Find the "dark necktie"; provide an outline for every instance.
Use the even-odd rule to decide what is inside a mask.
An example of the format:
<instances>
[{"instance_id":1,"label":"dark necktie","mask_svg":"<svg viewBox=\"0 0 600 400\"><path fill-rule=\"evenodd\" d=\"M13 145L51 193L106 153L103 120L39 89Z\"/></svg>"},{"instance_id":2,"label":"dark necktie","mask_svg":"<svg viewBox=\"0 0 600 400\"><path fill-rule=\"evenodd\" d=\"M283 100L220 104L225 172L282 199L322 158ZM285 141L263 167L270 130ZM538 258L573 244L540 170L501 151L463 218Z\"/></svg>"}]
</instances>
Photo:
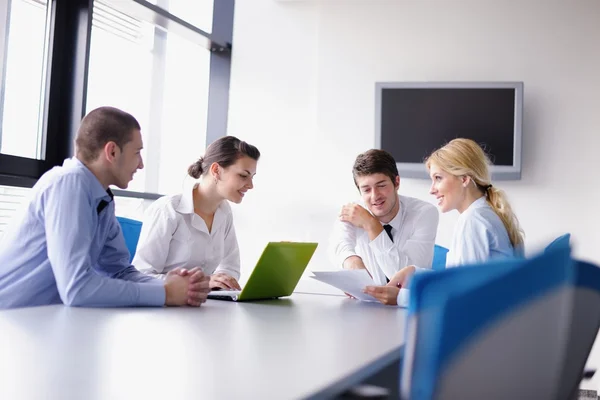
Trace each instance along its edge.
<instances>
[{"instance_id":1,"label":"dark necktie","mask_svg":"<svg viewBox=\"0 0 600 400\"><path fill-rule=\"evenodd\" d=\"M383 227L391 241L393 242L393 237L391 232L392 228L392 226L388 224L384 224ZM386 280L388 284L389 282L389 278L386 277Z\"/></svg>"},{"instance_id":2,"label":"dark necktie","mask_svg":"<svg viewBox=\"0 0 600 400\"><path fill-rule=\"evenodd\" d=\"M106 200L101 200L98 205L97 208L97 214L99 215L102 210L107 206L108 206L109 202L105 201ZM111 190L109 189L107 189L107 193L110 197L112 202L114 200L114 196Z\"/></svg>"},{"instance_id":3,"label":"dark necktie","mask_svg":"<svg viewBox=\"0 0 600 400\"><path fill-rule=\"evenodd\" d=\"M383 227L391 241L393 242L392 230L392 226L388 224L384 224Z\"/></svg>"}]
</instances>

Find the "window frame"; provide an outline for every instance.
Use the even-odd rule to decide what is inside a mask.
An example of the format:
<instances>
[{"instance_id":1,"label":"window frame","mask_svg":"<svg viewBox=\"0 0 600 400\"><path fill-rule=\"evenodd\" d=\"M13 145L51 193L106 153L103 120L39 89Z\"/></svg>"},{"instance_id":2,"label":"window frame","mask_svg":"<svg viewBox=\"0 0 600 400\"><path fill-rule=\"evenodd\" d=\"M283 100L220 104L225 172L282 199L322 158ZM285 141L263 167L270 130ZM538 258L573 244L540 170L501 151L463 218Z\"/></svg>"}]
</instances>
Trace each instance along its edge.
<instances>
[{"instance_id":1,"label":"window frame","mask_svg":"<svg viewBox=\"0 0 600 400\"><path fill-rule=\"evenodd\" d=\"M81 120L85 114L86 106L88 71L90 51L93 7L95 0L48 0L50 9L46 85L44 104L43 126L44 142L52 145L44 146L41 160L0 153L0 185L22 187L32 187L39 178L52 167L60 165L74 153L74 139ZM152 21L157 25L202 45L210 52L210 64L206 140L207 145L227 133L228 112L234 8L236 0L213 0L212 32L208 33L161 8L144 0L132 0L127 3L119 3L133 16ZM114 190L115 196L153 199L161 197L160 193ZM0 82L4 81L7 36L0 31ZM0 18L7 18L11 0L6 0L6 9L0 9ZM148 158L148 164L154 162Z\"/></svg>"},{"instance_id":2,"label":"window frame","mask_svg":"<svg viewBox=\"0 0 600 400\"><path fill-rule=\"evenodd\" d=\"M12 0L7 0L4 2L0 2L0 27L5 27L0 30L0 119L3 114L4 108L5 88L7 60L9 28L8 20L11 8ZM0 120L0 149L2 144L2 124Z\"/></svg>"}]
</instances>

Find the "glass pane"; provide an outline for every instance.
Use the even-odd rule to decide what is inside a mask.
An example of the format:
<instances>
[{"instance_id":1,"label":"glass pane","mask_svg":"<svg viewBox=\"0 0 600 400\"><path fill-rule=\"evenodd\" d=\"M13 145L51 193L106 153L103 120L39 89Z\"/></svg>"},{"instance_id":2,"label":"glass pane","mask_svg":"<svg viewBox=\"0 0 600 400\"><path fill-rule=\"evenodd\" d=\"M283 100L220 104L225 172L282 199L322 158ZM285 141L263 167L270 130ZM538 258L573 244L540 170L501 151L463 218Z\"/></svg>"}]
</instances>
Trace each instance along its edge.
<instances>
[{"instance_id":1,"label":"glass pane","mask_svg":"<svg viewBox=\"0 0 600 400\"><path fill-rule=\"evenodd\" d=\"M141 124L145 148L142 153L146 167L137 172L128 189L135 191L166 194L180 191L186 175L187 167L203 154L205 145L210 59L209 51L172 33L166 32L145 21L141 21L116 11L105 4L95 1L91 43L87 103L87 111L103 105L115 106L133 114Z\"/></svg>"},{"instance_id":2,"label":"glass pane","mask_svg":"<svg viewBox=\"0 0 600 400\"><path fill-rule=\"evenodd\" d=\"M117 216L124 217L140 221L143 221L145 212L148 207L155 201L137 198L132 198L115 196L114 200L115 202L115 212Z\"/></svg>"},{"instance_id":3,"label":"glass pane","mask_svg":"<svg viewBox=\"0 0 600 400\"><path fill-rule=\"evenodd\" d=\"M47 0L12 0L10 1L0 1L0 18L6 13L6 25L0 21L0 82L4 92L4 99L0 90L0 153L32 158L41 158L43 110L47 32L46 26L48 7ZM4 55L4 63L1 62Z\"/></svg>"},{"instance_id":4,"label":"glass pane","mask_svg":"<svg viewBox=\"0 0 600 400\"><path fill-rule=\"evenodd\" d=\"M149 2L162 8L181 19L208 33L212 31L213 8L214 0L149 0Z\"/></svg>"},{"instance_id":5,"label":"glass pane","mask_svg":"<svg viewBox=\"0 0 600 400\"><path fill-rule=\"evenodd\" d=\"M28 199L31 191L29 188L25 188L6 186L0 186L0 241L16 216L20 214Z\"/></svg>"}]
</instances>

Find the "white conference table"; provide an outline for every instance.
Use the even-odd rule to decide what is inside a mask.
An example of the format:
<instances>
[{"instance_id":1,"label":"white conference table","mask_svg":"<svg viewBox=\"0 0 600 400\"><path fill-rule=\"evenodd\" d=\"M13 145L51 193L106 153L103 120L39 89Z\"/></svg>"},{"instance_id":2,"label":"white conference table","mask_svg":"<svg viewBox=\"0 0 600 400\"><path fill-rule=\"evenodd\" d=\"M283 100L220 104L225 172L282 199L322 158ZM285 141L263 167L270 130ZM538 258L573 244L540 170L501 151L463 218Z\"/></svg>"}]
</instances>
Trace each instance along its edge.
<instances>
[{"instance_id":1,"label":"white conference table","mask_svg":"<svg viewBox=\"0 0 600 400\"><path fill-rule=\"evenodd\" d=\"M364 380L399 358L404 338L405 310L373 303L363 303L340 296L294 293L291 297L277 300L243 303L210 300L200 308L136 308L112 309L71 308L60 305L0 311L0 399L87 399L272 399L329 398Z\"/></svg>"}]
</instances>

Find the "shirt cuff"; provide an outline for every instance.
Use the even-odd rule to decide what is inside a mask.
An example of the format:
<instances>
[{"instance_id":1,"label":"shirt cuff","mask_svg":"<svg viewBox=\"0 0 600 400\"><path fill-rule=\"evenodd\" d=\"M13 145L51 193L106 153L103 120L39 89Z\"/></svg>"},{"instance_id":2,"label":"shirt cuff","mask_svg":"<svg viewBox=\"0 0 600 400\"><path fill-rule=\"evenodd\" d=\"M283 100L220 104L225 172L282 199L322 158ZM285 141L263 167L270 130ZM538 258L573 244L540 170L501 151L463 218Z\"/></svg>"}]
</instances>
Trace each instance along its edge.
<instances>
[{"instance_id":1,"label":"shirt cuff","mask_svg":"<svg viewBox=\"0 0 600 400\"><path fill-rule=\"evenodd\" d=\"M345 261L345 260L352 256L356 256L358 255L354 252L350 251L347 251L342 253L338 256L339 258L337 259L341 261L339 265L341 269L342 267L343 269L343 265Z\"/></svg>"},{"instance_id":2,"label":"shirt cuff","mask_svg":"<svg viewBox=\"0 0 600 400\"><path fill-rule=\"evenodd\" d=\"M385 253L389 252L394 246L394 244L387 234L385 230L383 230L376 238L369 242L369 245L373 250Z\"/></svg>"},{"instance_id":3,"label":"shirt cuff","mask_svg":"<svg viewBox=\"0 0 600 400\"><path fill-rule=\"evenodd\" d=\"M207 274L205 275L209 276L220 273L225 274L239 281L240 277L240 272L232 269L218 267L212 274Z\"/></svg>"},{"instance_id":4,"label":"shirt cuff","mask_svg":"<svg viewBox=\"0 0 600 400\"><path fill-rule=\"evenodd\" d=\"M403 307L408 307L409 301L409 296L410 292L409 290L405 288L401 288L399 291L397 298L397 302L398 306Z\"/></svg>"},{"instance_id":5,"label":"shirt cuff","mask_svg":"<svg viewBox=\"0 0 600 400\"><path fill-rule=\"evenodd\" d=\"M398 306L403 307L408 307L409 303L410 296L410 292L409 289L405 288L401 288L398 294L397 298L397 302ZM419 274L426 272L431 272L431 270L426 268L416 267L415 266L415 271L414 275Z\"/></svg>"},{"instance_id":6,"label":"shirt cuff","mask_svg":"<svg viewBox=\"0 0 600 400\"><path fill-rule=\"evenodd\" d=\"M146 275L153 278L162 280L163 281L166 279L167 273L159 273L149 269L139 271Z\"/></svg>"},{"instance_id":7,"label":"shirt cuff","mask_svg":"<svg viewBox=\"0 0 600 400\"><path fill-rule=\"evenodd\" d=\"M139 293L138 304L141 306L164 306L166 298L166 292L162 281L158 281L150 283L139 283Z\"/></svg>"}]
</instances>

